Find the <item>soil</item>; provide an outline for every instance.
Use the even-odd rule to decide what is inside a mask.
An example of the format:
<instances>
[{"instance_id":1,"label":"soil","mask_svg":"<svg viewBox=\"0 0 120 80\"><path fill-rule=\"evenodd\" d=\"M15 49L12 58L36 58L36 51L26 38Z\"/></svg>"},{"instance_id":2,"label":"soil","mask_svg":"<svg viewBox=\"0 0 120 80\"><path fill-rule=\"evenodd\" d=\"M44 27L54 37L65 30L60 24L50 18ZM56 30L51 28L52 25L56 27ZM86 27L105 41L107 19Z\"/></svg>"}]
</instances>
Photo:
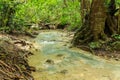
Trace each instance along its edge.
<instances>
[{"instance_id":1,"label":"soil","mask_svg":"<svg viewBox=\"0 0 120 80\"><path fill-rule=\"evenodd\" d=\"M32 71L35 71L35 68L29 65L28 62L27 58L29 55L33 55L32 54L29 50L29 48L33 45L27 42L23 39L13 36L4 34L5 35L1 34L0 35L0 80L34 80L31 74Z\"/></svg>"},{"instance_id":2,"label":"soil","mask_svg":"<svg viewBox=\"0 0 120 80\"><path fill-rule=\"evenodd\" d=\"M112 59L118 61L120 60L120 49L112 49L115 47L111 46L110 48L110 45L105 45L100 48L93 49L88 46L89 45L84 44L83 45L77 46L77 47L81 49L89 52L93 54L94 55L107 59Z\"/></svg>"},{"instance_id":3,"label":"soil","mask_svg":"<svg viewBox=\"0 0 120 80\"><path fill-rule=\"evenodd\" d=\"M117 61L119 61L120 59L120 51L110 51L98 50L94 50L95 54L96 55L102 57L104 57L106 59L113 59Z\"/></svg>"}]
</instances>

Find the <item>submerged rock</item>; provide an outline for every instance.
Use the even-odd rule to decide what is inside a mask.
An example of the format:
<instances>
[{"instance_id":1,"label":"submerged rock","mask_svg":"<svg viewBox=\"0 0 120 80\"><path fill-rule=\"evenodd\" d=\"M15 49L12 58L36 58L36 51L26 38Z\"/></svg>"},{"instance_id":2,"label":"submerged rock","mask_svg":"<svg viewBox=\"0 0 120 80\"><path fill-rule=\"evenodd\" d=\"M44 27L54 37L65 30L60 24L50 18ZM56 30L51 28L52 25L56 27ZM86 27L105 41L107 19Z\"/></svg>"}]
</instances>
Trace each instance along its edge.
<instances>
[{"instance_id":1,"label":"submerged rock","mask_svg":"<svg viewBox=\"0 0 120 80\"><path fill-rule=\"evenodd\" d=\"M68 73L68 70L64 69L65 70L61 70L60 73L64 74Z\"/></svg>"},{"instance_id":2,"label":"submerged rock","mask_svg":"<svg viewBox=\"0 0 120 80\"><path fill-rule=\"evenodd\" d=\"M58 54L55 56L60 57L64 56L64 54Z\"/></svg>"},{"instance_id":3,"label":"submerged rock","mask_svg":"<svg viewBox=\"0 0 120 80\"><path fill-rule=\"evenodd\" d=\"M50 59L47 59L45 62L49 64L54 64L54 61Z\"/></svg>"}]
</instances>

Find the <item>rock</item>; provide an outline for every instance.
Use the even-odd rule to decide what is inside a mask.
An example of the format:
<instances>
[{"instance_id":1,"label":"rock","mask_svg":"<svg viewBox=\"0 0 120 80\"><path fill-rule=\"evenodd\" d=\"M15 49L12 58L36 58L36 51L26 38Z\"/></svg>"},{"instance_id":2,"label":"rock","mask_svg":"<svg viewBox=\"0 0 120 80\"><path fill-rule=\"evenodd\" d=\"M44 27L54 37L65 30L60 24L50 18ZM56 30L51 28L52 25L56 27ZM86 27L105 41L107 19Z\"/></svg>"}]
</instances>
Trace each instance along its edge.
<instances>
[{"instance_id":1,"label":"rock","mask_svg":"<svg viewBox=\"0 0 120 80\"><path fill-rule=\"evenodd\" d=\"M31 28L34 29L39 28L39 25L37 24L32 24Z\"/></svg>"},{"instance_id":2,"label":"rock","mask_svg":"<svg viewBox=\"0 0 120 80\"><path fill-rule=\"evenodd\" d=\"M72 44L71 46L70 44L69 48L73 48Z\"/></svg>"},{"instance_id":3,"label":"rock","mask_svg":"<svg viewBox=\"0 0 120 80\"><path fill-rule=\"evenodd\" d=\"M115 58L116 61L119 61L119 58Z\"/></svg>"},{"instance_id":4,"label":"rock","mask_svg":"<svg viewBox=\"0 0 120 80\"><path fill-rule=\"evenodd\" d=\"M56 29L56 26L53 24L52 24L48 26L50 27L48 28L52 29Z\"/></svg>"},{"instance_id":5,"label":"rock","mask_svg":"<svg viewBox=\"0 0 120 80\"><path fill-rule=\"evenodd\" d=\"M47 59L45 62L49 64L54 64L54 61L50 59Z\"/></svg>"},{"instance_id":6,"label":"rock","mask_svg":"<svg viewBox=\"0 0 120 80\"><path fill-rule=\"evenodd\" d=\"M57 57L62 57L64 55L62 54L57 54Z\"/></svg>"},{"instance_id":7,"label":"rock","mask_svg":"<svg viewBox=\"0 0 120 80\"><path fill-rule=\"evenodd\" d=\"M67 44L62 45L65 46L67 46Z\"/></svg>"},{"instance_id":8,"label":"rock","mask_svg":"<svg viewBox=\"0 0 120 80\"><path fill-rule=\"evenodd\" d=\"M68 73L68 70L64 69L65 70L61 70L60 73L64 74Z\"/></svg>"},{"instance_id":9,"label":"rock","mask_svg":"<svg viewBox=\"0 0 120 80\"><path fill-rule=\"evenodd\" d=\"M36 68L32 66L29 66L27 69L27 70L35 72L36 70Z\"/></svg>"}]
</instances>

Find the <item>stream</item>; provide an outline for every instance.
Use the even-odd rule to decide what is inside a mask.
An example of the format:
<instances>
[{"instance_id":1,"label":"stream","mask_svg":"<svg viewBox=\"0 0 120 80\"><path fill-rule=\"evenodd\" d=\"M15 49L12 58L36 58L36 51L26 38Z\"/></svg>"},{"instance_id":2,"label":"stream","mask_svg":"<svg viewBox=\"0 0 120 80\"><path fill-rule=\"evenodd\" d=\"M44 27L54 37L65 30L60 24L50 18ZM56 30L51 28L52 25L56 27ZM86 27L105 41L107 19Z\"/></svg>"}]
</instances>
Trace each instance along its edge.
<instances>
[{"instance_id":1,"label":"stream","mask_svg":"<svg viewBox=\"0 0 120 80\"><path fill-rule=\"evenodd\" d=\"M41 31L37 37L33 40L34 44L34 46L38 49L33 55L29 57L29 64L35 67L36 68L36 72L33 72L32 75L34 76L35 80L120 80L120 61L108 60L103 59L99 57L93 55L88 52L82 50L77 48L71 47L71 43L70 43L73 36L70 32L50 30L48 31Z\"/></svg>"}]
</instances>

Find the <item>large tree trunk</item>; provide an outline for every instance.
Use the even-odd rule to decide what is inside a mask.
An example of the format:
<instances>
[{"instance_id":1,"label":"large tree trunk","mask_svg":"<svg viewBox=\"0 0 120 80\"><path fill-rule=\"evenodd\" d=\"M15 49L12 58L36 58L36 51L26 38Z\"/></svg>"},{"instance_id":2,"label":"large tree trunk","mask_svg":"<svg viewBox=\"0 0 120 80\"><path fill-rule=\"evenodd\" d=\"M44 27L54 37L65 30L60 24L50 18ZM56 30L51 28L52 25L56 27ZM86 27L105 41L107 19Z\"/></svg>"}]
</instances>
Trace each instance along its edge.
<instances>
[{"instance_id":1,"label":"large tree trunk","mask_svg":"<svg viewBox=\"0 0 120 80\"><path fill-rule=\"evenodd\" d=\"M116 25L117 27L116 23L117 25L116 21L117 22L115 17L114 14L116 10L115 5L115 0L111 0L109 8L106 7L104 3L105 3L105 0L92 0L91 8L90 9L90 13L85 16L85 21L81 28L75 33L74 38L72 42L75 45L79 45L79 43L85 43L93 41L98 41L99 39L106 40L108 35L115 34L116 32Z\"/></svg>"},{"instance_id":2,"label":"large tree trunk","mask_svg":"<svg viewBox=\"0 0 120 80\"><path fill-rule=\"evenodd\" d=\"M81 15L82 23L86 22L85 21L85 15L89 13L90 9L90 0L79 0L81 5L80 9L81 7Z\"/></svg>"},{"instance_id":3,"label":"large tree trunk","mask_svg":"<svg viewBox=\"0 0 120 80\"><path fill-rule=\"evenodd\" d=\"M118 34L120 34L120 11L119 9L118 20Z\"/></svg>"},{"instance_id":4,"label":"large tree trunk","mask_svg":"<svg viewBox=\"0 0 120 80\"><path fill-rule=\"evenodd\" d=\"M96 41L100 38L103 39L105 38L104 29L106 17L106 8L104 4L104 1L106 0L93 0L92 7L91 5L90 19L90 24L91 30L90 28L91 32L92 36L93 34L93 40Z\"/></svg>"}]
</instances>

